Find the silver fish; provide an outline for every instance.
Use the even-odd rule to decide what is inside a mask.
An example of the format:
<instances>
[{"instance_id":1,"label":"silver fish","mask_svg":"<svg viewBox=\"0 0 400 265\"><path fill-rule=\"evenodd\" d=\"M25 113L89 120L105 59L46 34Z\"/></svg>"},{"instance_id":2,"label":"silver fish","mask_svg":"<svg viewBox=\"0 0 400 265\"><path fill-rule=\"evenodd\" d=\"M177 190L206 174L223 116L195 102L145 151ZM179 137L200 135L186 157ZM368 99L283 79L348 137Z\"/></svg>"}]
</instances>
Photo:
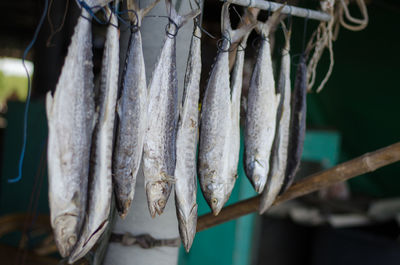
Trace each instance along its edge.
<instances>
[{"instance_id":1,"label":"silver fish","mask_svg":"<svg viewBox=\"0 0 400 265\"><path fill-rule=\"evenodd\" d=\"M119 121L117 129L116 140L113 161L113 179L116 198L116 206L121 217L124 218L127 214L134 196L136 182L136 178L141 162L143 150L143 145L146 127L147 115L147 104L148 100L144 60L143 55L141 34L139 29L143 17L160 1L157 0L144 9L139 9L136 3L127 7L131 10L134 10L136 15L131 17L132 23L137 26L137 30L132 31L130 36L126 61L122 81L122 89L121 96L118 102L117 109ZM128 1L128 4L133 2Z\"/></svg>"},{"instance_id":2,"label":"silver fish","mask_svg":"<svg viewBox=\"0 0 400 265\"><path fill-rule=\"evenodd\" d=\"M270 47L268 37L270 28L281 13L277 11L270 17L266 23L259 22L257 28L262 37L261 45L258 54L256 63L251 78L247 101L246 123L245 130L245 152L244 156L246 174L255 189L258 193L262 192L266 183L269 170L269 163L270 155L275 133L277 107L280 99L280 95L275 93L275 83L273 73Z\"/></svg>"},{"instance_id":3,"label":"silver fish","mask_svg":"<svg viewBox=\"0 0 400 265\"><path fill-rule=\"evenodd\" d=\"M176 142L176 164L174 176L175 176L175 199L178 220L179 222L179 230L182 242L187 252L190 250L196 231L197 219L197 207L196 199L197 185L196 156L198 137L198 119L199 107L198 103L199 99L201 68L201 32L199 27L195 25L191 43L185 77L183 97L183 105L181 109Z\"/></svg>"},{"instance_id":4,"label":"silver fish","mask_svg":"<svg viewBox=\"0 0 400 265\"><path fill-rule=\"evenodd\" d=\"M243 77L243 70L245 50L248 37L250 33L249 31L243 38L240 44L237 49L236 57L234 67L232 72L231 81L231 131L230 135L231 141L230 145L231 147L229 152L230 156L229 160L230 164L229 168L230 172L229 175L236 175L238 166L240 147L240 105Z\"/></svg>"},{"instance_id":5,"label":"silver fish","mask_svg":"<svg viewBox=\"0 0 400 265\"><path fill-rule=\"evenodd\" d=\"M288 154L289 133L290 121L290 112L291 114L290 105L291 91L290 68L290 41L291 31L284 28L285 41L285 45L282 51L280 77L278 87L278 91L281 95L277 117L277 124L274 143L273 146L271 158L271 166L269 174L269 179L261 197L260 206L259 210L262 215L273 203L281 188L284 180Z\"/></svg>"},{"instance_id":6,"label":"silver fish","mask_svg":"<svg viewBox=\"0 0 400 265\"><path fill-rule=\"evenodd\" d=\"M92 248L104 231L108 224L108 219L110 212L112 189L112 182L111 169L113 137L115 110L118 90L119 52L119 42L118 29L109 24L108 28L103 57L103 62L99 95L99 119L94 131L93 136L92 157L93 163L89 172L89 182L88 205L87 212L79 239L70 256L68 262L71 264L85 255ZM117 25L118 21L116 16L111 15L111 11L107 8L108 14L112 16L110 21L112 25Z\"/></svg>"},{"instance_id":7,"label":"silver fish","mask_svg":"<svg viewBox=\"0 0 400 265\"><path fill-rule=\"evenodd\" d=\"M68 256L77 241L86 210L87 196L87 189L91 141L94 124L94 104L91 23L90 16L86 10L82 8L82 15L78 18L61 74L53 97L48 93L46 99L46 109L49 129L48 144L49 201L51 214L51 224L54 231L55 241L60 253L64 257Z\"/></svg>"},{"instance_id":8,"label":"silver fish","mask_svg":"<svg viewBox=\"0 0 400 265\"><path fill-rule=\"evenodd\" d=\"M221 25L221 30L224 37L211 72L206 89L202 104L198 166L200 183L203 194L214 214L217 215L229 198L237 177L236 171L229 170L232 166L231 160L231 128L232 124L231 117L231 100L229 74L229 43L234 43L241 39L254 25L248 26L244 26L234 31L232 30L229 19L229 3L225 3L222 8Z\"/></svg>"},{"instance_id":9,"label":"silver fish","mask_svg":"<svg viewBox=\"0 0 400 265\"><path fill-rule=\"evenodd\" d=\"M147 128L144 142L143 157L143 167L145 179L145 186L149 210L152 217L163 212L173 186L176 156L176 138L178 119L178 92L176 72L176 35L180 27L199 13L198 9L185 16L178 15L172 6L170 0L166 0L167 11L170 15L170 22L167 28L168 32L165 38L164 44L157 62L149 85L148 118Z\"/></svg>"},{"instance_id":10,"label":"silver fish","mask_svg":"<svg viewBox=\"0 0 400 265\"><path fill-rule=\"evenodd\" d=\"M306 112L307 80L306 78L307 74L306 55L302 54L300 57L300 61L297 68L296 78L294 88L292 95L291 106L292 114L291 112L290 131L287 164L284 183L280 192L285 191L292 183L299 167L303 150L303 148L306 130Z\"/></svg>"}]
</instances>

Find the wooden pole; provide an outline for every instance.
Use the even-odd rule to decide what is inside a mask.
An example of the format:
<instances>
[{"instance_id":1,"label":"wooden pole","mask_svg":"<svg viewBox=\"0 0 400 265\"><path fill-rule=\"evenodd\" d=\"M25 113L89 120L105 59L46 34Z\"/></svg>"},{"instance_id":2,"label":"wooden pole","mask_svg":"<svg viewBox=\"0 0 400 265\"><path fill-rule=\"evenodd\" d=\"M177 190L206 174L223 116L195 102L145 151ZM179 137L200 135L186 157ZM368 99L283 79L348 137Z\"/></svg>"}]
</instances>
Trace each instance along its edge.
<instances>
[{"instance_id":1,"label":"wooden pole","mask_svg":"<svg viewBox=\"0 0 400 265\"><path fill-rule=\"evenodd\" d=\"M366 173L374 171L377 169L395 162L400 161L400 142L399 142L386 147L364 155L338 165L330 169L314 174L299 181L292 185L286 192L279 196L278 196L273 205L277 205L283 202L311 193L320 189L325 188L335 183L341 182ZM252 198L233 204L222 209L218 216L215 216L210 213L199 217L197 227L197 232L213 227L217 225L240 217L254 212L258 211L260 199L260 195Z\"/></svg>"}]
</instances>

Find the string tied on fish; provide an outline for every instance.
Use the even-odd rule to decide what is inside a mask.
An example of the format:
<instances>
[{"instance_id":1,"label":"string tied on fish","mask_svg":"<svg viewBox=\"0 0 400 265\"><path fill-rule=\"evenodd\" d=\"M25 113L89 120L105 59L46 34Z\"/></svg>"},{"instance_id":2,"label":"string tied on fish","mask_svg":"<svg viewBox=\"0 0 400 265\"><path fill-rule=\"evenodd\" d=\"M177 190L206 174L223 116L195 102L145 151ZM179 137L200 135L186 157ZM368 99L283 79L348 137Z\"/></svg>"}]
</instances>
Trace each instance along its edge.
<instances>
[{"instance_id":1,"label":"string tied on fish","mask_svg":"<svg viewBox=\"0 0 400 265\"><path fill-rule=\"evenodd\" d=\"M217 41L217 46L218 52L229 52L231 47L232 42L231 41L230 35L228 33L227 35L223 34L221 38ZM224 47L226 42L228 43L227 47L225 49Z\"/></svg>"},{"instance_id":2,"label":"string tied on fish","mask_svg":"<svg viewBox=\"0 0 400 265\"><path fill-rule=\"evenodd\" d=\"M100 24L104 24L102 25L108 24L105 22L100 20L95 14L93 10L95 9L99 9L100 8L105 14L105 9L102 7L98 5L92 6L92 7L87 4L84 0L78 0L78 2L81 7L81 8L85 9L94 20ZM90 18L86 17L81 14L81 17L86 18L84 19L90 20Z\"/></svg>"},{"instance_id":3,"label":"string tied on fish","mask_svg":"<svg viewBox=\"0 0 400 265\"><path fill-rule=\"evenodd\" d=\"M19 182L22 178L22 171L23 163L25 155L27 138L28 115L29 106L31 95L31 81L29 73L25 63L25 60L29 51L30 51L37 39L40 30L44 22L47 13L48 7L48 0L45 0L44 10L37 26L35 30L34 35L31 41L25 50L22 57L22 64L26 72L28 85L28 93L27 97L24 111L23 130L23 142L18 167L18 175L16 178L8 179L8 182L11 183Z\"/></svg>"},{"instance_id":4,"label":"string tied on fish","mask_svg":"<svg viewBox=\"0 0 400 265\"><path fill-rule=\"evenodd\" d=\"M177 24L174 20L169 17L168 18L169 21L165 28L166 33L168 37L172 39L176 37L178 33L179 28Z\"/></svg>"}]
</instances>

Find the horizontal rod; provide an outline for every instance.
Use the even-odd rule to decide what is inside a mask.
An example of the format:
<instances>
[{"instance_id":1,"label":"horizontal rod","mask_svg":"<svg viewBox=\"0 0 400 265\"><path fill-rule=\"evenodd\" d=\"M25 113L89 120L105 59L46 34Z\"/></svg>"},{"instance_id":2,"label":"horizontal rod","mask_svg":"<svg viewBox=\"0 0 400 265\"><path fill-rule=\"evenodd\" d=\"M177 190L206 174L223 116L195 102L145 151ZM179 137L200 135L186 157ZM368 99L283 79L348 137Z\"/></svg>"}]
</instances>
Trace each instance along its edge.
<instances>
[{"instance_id":1,"label":"horizontal rod","mask_svg":"<svg viewBox=\"0 0 400 265\"><path fill-rule=\"evenodd\" d=\"M307 9L289 5L285 5L281 12L282 14L286 14L299 17L322 21L330 21L332 17L328 14L323 12ZM283 4L262 0L220 0L225 2L226 1L230 3L235 4L246 7L252 7L257 8L263 10L274 12L284 5Z\"/></svg>"},{"instance_id":2,"label":"horizontal rod","mask_svg":"<svg viewBox=\"0 0 400 265\"><path fill-rule=\"evenodd\" d=\"M386 147L364 155L340 164L325 171L319 172L300 180L292 185L289 189L275 200L274 205L308 194L323 188L326 188L333 184L344 181L357 176L370 172L387 165L400 161L400 142L399 142ZM197 232L213 227L217 225L240 217L258 211L260 199L260 195L252 198L233 204L223 208L219 215L215 216L210 213L199 217L197 227Z\"/></svg>"}]
</instances>

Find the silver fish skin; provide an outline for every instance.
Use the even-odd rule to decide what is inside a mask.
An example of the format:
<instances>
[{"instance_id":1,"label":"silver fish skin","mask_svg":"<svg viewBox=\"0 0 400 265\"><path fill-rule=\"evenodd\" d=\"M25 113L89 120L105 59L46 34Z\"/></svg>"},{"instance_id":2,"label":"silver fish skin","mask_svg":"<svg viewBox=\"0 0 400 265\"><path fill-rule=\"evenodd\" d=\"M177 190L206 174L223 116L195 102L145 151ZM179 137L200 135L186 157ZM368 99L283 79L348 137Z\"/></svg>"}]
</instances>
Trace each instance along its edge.
<instances>
[{"instance_id":1,"label":"silver fish skin","mask_svg":"<svg viewBox=\"0 0 400 265\"><path fill-rule=\"evenodd\" d=\"M183 105L181 109L176 142L176 164L174 176L175 176L175 199L178 220L179 222L179 230L182 242L187 252L189 252L196 233L197 219L197 205L196 201L197 183L197 173L196 156L198 137L199 95L200 89L201 63L201 31L199 27L195 25L189 53L184 85L183 101Z\"/></svg>"},{"instance_id":2,"label":"silver fish skin","mask_svg":"<svg viewBox=\"0 0 400 265\"><path fill-rule=\"evenodd\" d=\"M238 163L239 159L240 145L240 104L243 79L243 70L245 51L247 40L250 33L249 31L243 38L240 44L237 49L236 58L231 78L231 131L230 135L231 141L229 154L230 156L229 160L230 164L229 169L231 175L237 174Z\"/></svg>"},{"instance_id":3,"label":"silver fish skin","mask_svg":"<svg viewBox=\"0 0 400 265\"><path fill-rule=\"evenodd\" d=\"M53 98L48 92L46 99L46 109L49 129L48 142L49 202L51 217L51 225L54 231L55 241L60 253L64 257L68 256L78 240L78 234L81 228L86 210L87 198L87 189L91 141L94 124L94 94L92 52L91 21L81 16L78 20L58 82ZM89 18L89 14L83 8L82 15Z\"/></svg>"},{"instance_id":4,"label":"silver fish skin","mask_svg":"<svg viewBox=\"0 0 400 265\"><path fill-rule=\"evenodd\" d=\"M96 243L107 227L110 212L112 191L112 180L111 169L115 108L117 99L118 89L119 55L119 38L118 29L109 24L105 44L101 77L101 83L99 95L99 119L94 130L93 137L92 157L93 163L89 172L89 181L88 204L87 212L79 239L70 256L68 262L71 264L84 256ZM114 25L118 24L117 17L112 15L110 22Z\"/></svg>"},{"instance_id":5,"label":"silver fish skin","mask_svg":"<svg viewBox=\"0 0 400 265\"><path fill-rule=\"evenodd\" d=\"M307 82L306 78L307 74L306 55L302 54L300 57L300 61L297 68L295 84L292 94L291 106L292 114L291 112L290 131L287 164L285 175L285 179L281 191L281 193L289 187L293 181L299 167L303 150L304 142L306 131L306 110Z\"/></svg>"},{"instance_id":6,"label":"silver fish skin","mask_svg":"<svg viewBox=\"0 0 400 265\"><path fill-rule=\"evenodd\" d=\"M229 54L227 51L229 48L229 42L225 39L222 44L218 53L209 78L202 103L200 133L200 139L198 165L199 178L202 192L214 215L217 215L229 198L235 183L237 177L236 170L230 170L232 166L230 153L231 151L231 128L232 124L231 117L231 101L229 67ZM225 3L222 8L221 25L223 37L230 38L232 44L242 38L254 25L249 26L245 26L233 31L230 24L228 11L229 3Z\"/></svg>"},{"instance_id":7,"label":"silver fish skin","mask_svg":"<svg viewBox=\"0 0 400 265\"><path fill-rule=\"evenodd\" d=\"M278 11L271 16L266 23L259 22L258 29L262 37L261 45L258 54L256 63L251 78L247 101L246 123L245 130L245 171L247 176L258 193L262 192L266 183L269 170L269 163L271 151L275 133L277 108L280 100L280 95L275 93L275 83L273 74L270 45L268 39L270 28L278 17L280 12Z\"/></svg>"},{"instance_id":8,"label":"silver fish skin","mask_svg":"<svg viewBox=\"0 0 400 265\"><path fill-rule=\"evenodd\" d=\"M156 214L161 215L165 207L173 186L176 156L176 138L178 119L178 94L176 66L176 40L175 36L179 28L199 13L199 11L194 11L184 17L177 14L175 10L172 6L170 0L166 0L167 11L170 13L170 19L175 23L169 23L168 32L165 38L164 44L154 70L148 89L149 93L148 102L148 119L146 132L143 149L143 166L145 181L145 187L150 215L154 218Z\"/></svg>"},{"instance_id":9,"label":"silver fish skin","mask_svg":"<svg viewBox=\"0 0 400 265\"><path fill-rule=\"evenodd\" d=\"M277 117L277 124L275 136L270 163L269 179L261 197L259 212L262 214L271 207L281 188L285 177L285 173L288 155L289 134L291 109L290 108L291 91L290 68L290 38L291 32L284 29L285 41L285 45L282 51L280 77L278 87L278 91L281 95L281 99L279 105Z\"/></svg>"},{"instance_id":10,"label":"silver fish skin","mask_svg":"<svg viewBox=\"0 0 400 265\"><path fill-rule=\"evenodd\" d=\"M147 119L147 108L148 98L145 69L145 64L143 55L142 42L140 30L132 31L130 36L122 83L121 95L118 101L117 110L119 121L117 129L115 147L113 159L113 180L116 199L116 207L121 218L125 218L127 214L134 196L137 175L141 162L143 151L143 144L145 135ZM154 2L144 9L140 9L135 5L127 7L131 10L135 10L137 16L132 17L132 23L136 25L139 30L142 19L160 0Z\"/></svg>"}]
</instances>

